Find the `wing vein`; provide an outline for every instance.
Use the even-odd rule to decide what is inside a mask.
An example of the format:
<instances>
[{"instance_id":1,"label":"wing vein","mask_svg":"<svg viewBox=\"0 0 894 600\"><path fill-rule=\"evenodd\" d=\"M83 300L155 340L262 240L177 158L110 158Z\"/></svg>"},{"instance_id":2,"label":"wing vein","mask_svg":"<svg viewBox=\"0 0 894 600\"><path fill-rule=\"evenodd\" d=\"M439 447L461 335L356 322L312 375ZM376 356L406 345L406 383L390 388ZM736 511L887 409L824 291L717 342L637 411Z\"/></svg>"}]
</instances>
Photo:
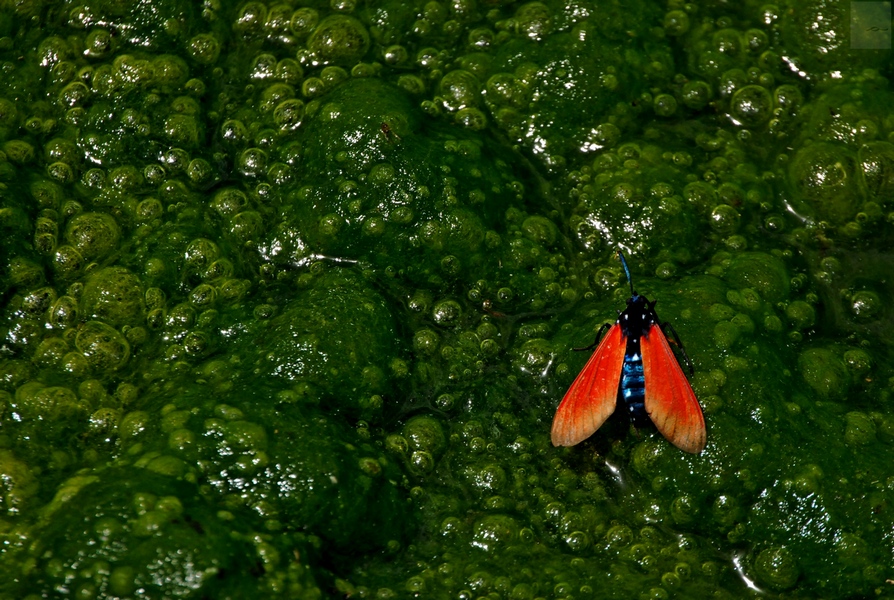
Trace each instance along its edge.
<instances>
[{"instance_id":1,"label":"wing vein","mask_svg":"<svg viewBox=\"0 0 894 600\"><path fill-rule=\"evenodd\" d=\"M653 324L646 335L641 338L641 344L645 382L645 405L646 411L658 430L674 445L687 452L698 453L704 449L706 442L706 434L704 418L699 404L689 382L685 376L664 334L657 324Z\"/></svg>"},{"instance_id":2,"label":"wing vein","mask_svg":"<svg viewBox=\"0 0 894 600\"><path fill-rule=\"evenodd\" d=\"M615 410L620 372L623 364L625 347L624 338L619 325L615 324L609 330L585 366L567 391L556 412L551 431L551 438L554 446L572 446L591 436Z\"/></svg>"}]
</instances>

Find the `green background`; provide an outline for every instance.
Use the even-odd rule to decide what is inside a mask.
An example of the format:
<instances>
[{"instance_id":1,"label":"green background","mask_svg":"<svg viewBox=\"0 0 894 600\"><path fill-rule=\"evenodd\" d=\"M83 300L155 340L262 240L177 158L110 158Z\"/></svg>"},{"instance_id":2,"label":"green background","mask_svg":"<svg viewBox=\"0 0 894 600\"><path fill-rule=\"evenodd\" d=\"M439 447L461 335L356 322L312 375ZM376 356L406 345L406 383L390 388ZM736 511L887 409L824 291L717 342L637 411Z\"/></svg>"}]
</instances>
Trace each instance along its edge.
<instances>
[{"instance_id":1,"label":"green background","mask_svg":"<svg viewBox=\"0 0 894 600\"><path fill-rule=\"evenodd\" d=\"M894 124L891 50L857 49L863 31L890 32L891 24L842 1L609 1L251 2L164 0L52 2L1 0L0 22L0 598L707 598L867 598L894 595L894 417L892 411ZM585 443L557 450L549 442L551 415L588 356L579 352L621 310L630 293L616 251L626 254L635 286L679 332L696 369L692 382L706 415L709 445L700 456L683 454L651 428L633 430L621 410Z\"/></svg>"}]
</instances>

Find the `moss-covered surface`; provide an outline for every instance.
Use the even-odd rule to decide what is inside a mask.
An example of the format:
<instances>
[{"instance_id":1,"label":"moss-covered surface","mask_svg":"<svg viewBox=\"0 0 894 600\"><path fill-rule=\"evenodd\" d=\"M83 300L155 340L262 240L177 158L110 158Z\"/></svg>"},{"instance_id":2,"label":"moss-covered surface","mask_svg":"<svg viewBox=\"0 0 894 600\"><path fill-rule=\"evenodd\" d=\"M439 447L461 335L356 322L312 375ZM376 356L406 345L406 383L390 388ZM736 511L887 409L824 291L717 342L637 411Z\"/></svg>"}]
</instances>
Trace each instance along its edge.
<instances>
[{"instance_id":1,"label":"moss-covered surface","mask_svg":"<svg viewBox=\"0 0 894 600\"><path fill-rule=\"evenodd\" d=\"M894 594L894 365L890 351L894 337L894 129L891 51L860 48L863 33L891 27L862 14L851 29L851 3L802 0L780 2L518 2L193 1L187 0L48 2L0 2L0 598L9 598L707 598L867 598ZM571 349L586 346L630 295L615 253L624 249L637 287L677 329L697 369L692 380L708 422L708 448L697 457L681 453L650 428L633 431L621 413L577 448L552 448L548 434L555 406L587 357Z\"/></svg>"}]
</instances>

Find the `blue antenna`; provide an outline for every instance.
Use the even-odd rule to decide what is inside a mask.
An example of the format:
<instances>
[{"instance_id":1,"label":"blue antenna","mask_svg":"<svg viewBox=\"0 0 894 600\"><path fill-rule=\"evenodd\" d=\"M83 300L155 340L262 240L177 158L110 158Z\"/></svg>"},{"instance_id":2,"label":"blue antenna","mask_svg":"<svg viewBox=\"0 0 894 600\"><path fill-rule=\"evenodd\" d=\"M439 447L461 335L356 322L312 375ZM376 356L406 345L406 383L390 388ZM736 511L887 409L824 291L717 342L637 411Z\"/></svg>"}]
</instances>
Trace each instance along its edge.
<instances>
[{"instance_id":1,"label":"blue antenna","mask_svg":"<svg viewBox=\"0 0 894 600\"><path fill-rule=\"evenodd\" d=\"M627 278L630 285L632 296L636 296L632 282L632 280L628 266L622 252L619 251L618 253L624 269Z\"/></svg>"}]
</instances>

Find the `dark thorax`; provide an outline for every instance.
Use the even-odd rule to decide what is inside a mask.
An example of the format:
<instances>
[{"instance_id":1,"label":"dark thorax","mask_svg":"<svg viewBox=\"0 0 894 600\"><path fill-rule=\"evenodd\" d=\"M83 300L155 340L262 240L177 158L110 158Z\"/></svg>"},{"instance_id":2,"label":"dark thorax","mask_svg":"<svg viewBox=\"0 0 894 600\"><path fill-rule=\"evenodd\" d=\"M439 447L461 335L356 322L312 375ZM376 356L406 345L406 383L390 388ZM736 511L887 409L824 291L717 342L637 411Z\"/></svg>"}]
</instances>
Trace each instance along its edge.
<instances>
[{"instance_id":1,"label":"dark thorax","mask_svg":"<svg viewBox=\"0 0 894 600\"><path fill-rule=\"evenodd\" d=\"M618 402L623 403L635 427L643 426L649 422L644 403L645 397L645 382L641 351L641 338L649 333L651 326L658 321L653 308L654 303L650 303L645 297L635 293L627 302L627 307L619 316L618 323L626 339L626 348L618 392Z\"/></svg>"}]
</instances>

